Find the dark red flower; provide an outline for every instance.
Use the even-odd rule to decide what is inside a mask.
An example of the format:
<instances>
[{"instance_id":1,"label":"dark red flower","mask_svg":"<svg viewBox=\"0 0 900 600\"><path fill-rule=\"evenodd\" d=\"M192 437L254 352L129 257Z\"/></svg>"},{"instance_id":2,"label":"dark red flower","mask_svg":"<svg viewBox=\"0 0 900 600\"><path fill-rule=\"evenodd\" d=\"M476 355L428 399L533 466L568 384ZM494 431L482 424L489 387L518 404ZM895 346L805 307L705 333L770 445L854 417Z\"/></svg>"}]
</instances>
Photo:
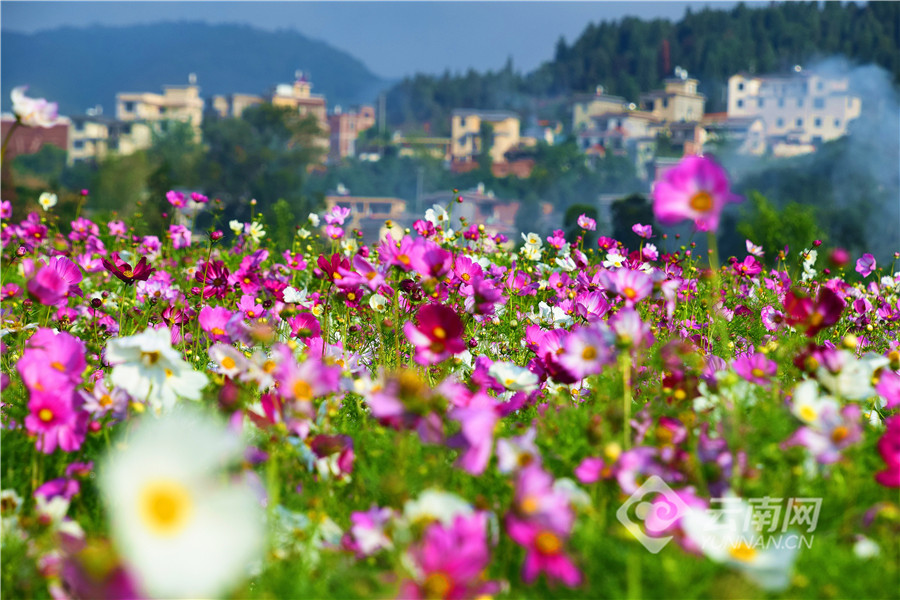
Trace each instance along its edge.
<instances>
[{"instance_id":1,"label":"dark red flower","mask_svg":"<svg viewBox=\"0 0 900 600\"><path fill-rule=\"evenodd\" d=\"M147 262L146 257L142 257L135 267L123 261L119 256L118 252L114 252L111 256L113 261L102 259L102 263L106 269L126 284L131 285L136 281L146 281L155 269L149 266Z\"/></svg>"}]
</instances>

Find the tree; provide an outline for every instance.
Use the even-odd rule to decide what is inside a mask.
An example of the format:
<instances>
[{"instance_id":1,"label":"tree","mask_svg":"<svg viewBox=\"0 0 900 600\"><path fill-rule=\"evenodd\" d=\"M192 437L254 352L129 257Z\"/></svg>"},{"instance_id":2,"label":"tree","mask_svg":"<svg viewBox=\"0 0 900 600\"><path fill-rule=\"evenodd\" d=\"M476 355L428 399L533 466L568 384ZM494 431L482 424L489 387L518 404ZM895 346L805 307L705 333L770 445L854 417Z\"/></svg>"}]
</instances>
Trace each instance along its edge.
<instances>
[{"instance_id":1,"label":"tree","mask_svg":"<svg viewBox=\"0 0 900 600\"><path fill-rule=\"evenodd\" d=\"M633 194L615 201L611 204L611 217L613 230L612 237L630 248L637 248L642 240L632 230L632 226L639 223L643 225L653 225L656 229L652 205L645 196L638 194Z\"/></svg>"}]
</instances>

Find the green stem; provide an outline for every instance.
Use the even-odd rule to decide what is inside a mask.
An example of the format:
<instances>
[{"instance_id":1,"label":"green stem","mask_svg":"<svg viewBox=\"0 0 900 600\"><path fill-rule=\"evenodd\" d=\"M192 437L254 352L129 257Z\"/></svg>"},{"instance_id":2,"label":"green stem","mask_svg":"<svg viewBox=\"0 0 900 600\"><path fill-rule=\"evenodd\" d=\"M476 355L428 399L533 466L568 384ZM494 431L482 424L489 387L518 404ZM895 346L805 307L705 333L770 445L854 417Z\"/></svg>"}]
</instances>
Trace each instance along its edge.
<instances>
[{"instance_id":1,"label":"green stem","mask_svg":"<svg viewBox=\"0 0 900 600\"><path fill-rule=\"evenodd\" d=\"M623 446L625 450L630 449L631 443L630 421L631 419L632 397L631 366L631 356L627 353L621 353L619 361L623 379Z\"/></svg>"}]
</instances>

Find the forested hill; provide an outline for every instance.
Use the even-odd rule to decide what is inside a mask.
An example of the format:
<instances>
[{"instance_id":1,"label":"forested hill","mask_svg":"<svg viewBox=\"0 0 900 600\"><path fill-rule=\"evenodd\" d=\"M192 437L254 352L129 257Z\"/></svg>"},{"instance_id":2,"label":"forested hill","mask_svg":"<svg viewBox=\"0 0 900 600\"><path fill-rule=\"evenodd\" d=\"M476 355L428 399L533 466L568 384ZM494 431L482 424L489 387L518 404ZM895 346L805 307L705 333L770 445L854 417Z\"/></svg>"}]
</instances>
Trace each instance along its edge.
<instances>
[{"instance_id":1,"label":"forested hill","mask_svg":"<svg viewBox=\"0 0 900 600\"><path fill-rule=\"evenodd\" d=\"M456 107L522 110L536 105L535 100L592 91L601 84L607 91L637 103L641 92L657 88L677 64L701 81L701 91L708 96L707 112L724 111L724 85L730 75L740 71L763 73L786 70L797 64L806 64L839 54L856 63L876 63L892 73L895 82L900 81L900 2L870 2L864 5L834 2L786 2L762 7L741 5L729 10L706 9L688 13L678 22L629 18L614 22L604 21L603 3L597 3L597 22L589 24L580 37L569 45L561 38L553 58L529 74L516 73L511 64L499 72L457 74L445 73L441 76L418 75L398 83L388 92L388 118L396 125L429 122L438 130L449 124L449 111Z\"/></svg>"},{"instance_id":2,"label":"forested hill","mask_svg":"<svg viewBox=\"0 0 900 600\"><path fill-rule=\"evenodd\" d=\"M160 91L163 84L187 84L189 72L197 73L202 96L233 93L262 94L276 83L290 82L298 69L310 73L314 93L325 94L329 105L372 101L388 83L371 72L361 61L327 44L288 30L270 32L243 25L212 25L200 23L179 22L120 27L95 26L74 28L68 27L29 34L4 31L2 35L3 110L9 110L9 91L15 85L30 84L29 95L46 97L59 103L62 114L79 114L99 103L108 113L114 109L115 93L123 91Z\"/></svg>"}]
</instances>

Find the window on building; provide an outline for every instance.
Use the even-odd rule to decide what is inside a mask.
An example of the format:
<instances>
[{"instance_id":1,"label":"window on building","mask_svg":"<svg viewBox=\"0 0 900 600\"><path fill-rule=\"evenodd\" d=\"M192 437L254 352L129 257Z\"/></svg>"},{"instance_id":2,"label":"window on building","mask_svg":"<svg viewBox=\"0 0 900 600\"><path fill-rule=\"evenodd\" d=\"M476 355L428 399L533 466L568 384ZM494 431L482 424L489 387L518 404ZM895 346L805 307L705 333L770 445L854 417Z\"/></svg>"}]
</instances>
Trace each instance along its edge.
<instances>
[{"instance_id":1,"label":"window on building","mask_svg":"<svg viewBox=\"0 0 900 600\"><path fill-rule=\"evenodd\" d=\"M663 108L667 108L668 106L668 100L669 99L665 98L662 100L662 104Z\"/></svg>"},{"instance_id":2,"label":"window on building","mask_svg":"<svg viewBox=\"0 0 900 600\"><path fill-rule=\"evenodd\" d=\"M736 103L738 108L743 108L743 101L744 100L740 99L736 101L738 102Z\"/></svg>"},{"instance_id":3,"label":"window on building","mask_svg":"<svg viewBox=\"0 0 900 600\"><path fill-rule=\"evenodd\" d=\"M821 97L817 97L819 98L815 98L813 103L813 107L817 109L824 109L825 107L825 99Z\"/></svg>"},{"instance_id":4,"label":"window on building","mask_svg":"<svg viewBox=\"0 0 900 600\"><path fill-rule=\"evenodd\" d=\"M784 127L784 119L782 118L778 118L776 121L776 125L779 129L780 128Z\"/></svg>"},{"instance_id":5,"label":"window on building","mask_svg":"<svg viewBox=\"0 0 900 600\"><path fill-rule=\"evenodd\" d=\"M370 213L373 214L380 214L378 215L390 214L391 204L387 203L374 202L370 204Z\"/></svg>"},{"instance_id":6,"label":"window on building","mask_svg":"<svg viewBox=\"0 0 900 600\"><path fill-rule=\"evenodd\" d=\"M73 148L77 150L80 150L84 148L84 141L82 140L75 140L73 143Z\"/></svg>"},{"instance_id":7,"label":"window on building","mask_svg":"<svg viewBox=\"0 0 900 600\"><path fill-rule=\"evenodd\" d=\"M784 108L784 100L783 98L779 98L777 102L777 104L778 108Z\"/></svg>"},{"instance_id":8,"label":"window on building","mask_svg":"<svg viewBox=\"0 0 900 600\"><path fill-rule=\"evenodd\" d=\"M821 91L822 90L824 89L824 82L820 81L817 84L817 90Z\"/></svg>"},{"instance_id":9,"label":"window on building","mask_svg":"<svg viewBox=\"0 0 900 600\"><path fill-rule=\"evenodd\" d=\"M763 108L764 106L764 100L763 98L759 98L758 101L758 106L759 108Z\"/></svg>"},{"instance_id":10,"label":"window on building","mask_svg":"<svg viewBox=\"0 0 900 600\"><path fill-rule=\"evenodd\" d=\"M740 82L742 83L738 83L737 88L739 91L743 91L744 89L744 83Z\"/></svg>"},{"instance_id":11,"label":"window on building","mask_svg":"<svg viewBox=\"0 0 900 600\"><path fill-rule=\"evenodd\" d=\"M802 127L803 125L803 119L801 118L797 118L795 122L797 127Z\"/></svg>"},{"instance_id":12,"label":"window on building","mask_svg":"<svg viewBox=\"0 0 900 600\"><path fill-rule=\"evenodd\" d=\"M134 102L130 101L124 103L123 110L126 112L133 112L135 108Z\"/></svg>"},{"instance_id":13,"label":"window on building","mask_svg":"<svg viewBox=\"0 0 900 600\"><path fill-rule=\"evenodd\" d=\"M820 118L815 118L814 121L814 127L819 128L822 126L822 119Z\"/></svg>"},{"instance_id":14,"label":"window on building","mask_svg":"<svg viewBox=\"0 0 900 600\"><path fill-rule=\"evenodd\" d=\"M834 127L838 128L841 126L841 122L839 118L835 118L834 121Z\"/></svg>"},{"instance_id":15,"label":"window on building","mask_svg":"<svg viewBox=\"0 0 900 600\"><path fill-rule=\"evenodd\" d=\"M797 107L799 108L803 107L804 101L802 97L801 97L797 99Z\"/></svg>"}]
</instances>

